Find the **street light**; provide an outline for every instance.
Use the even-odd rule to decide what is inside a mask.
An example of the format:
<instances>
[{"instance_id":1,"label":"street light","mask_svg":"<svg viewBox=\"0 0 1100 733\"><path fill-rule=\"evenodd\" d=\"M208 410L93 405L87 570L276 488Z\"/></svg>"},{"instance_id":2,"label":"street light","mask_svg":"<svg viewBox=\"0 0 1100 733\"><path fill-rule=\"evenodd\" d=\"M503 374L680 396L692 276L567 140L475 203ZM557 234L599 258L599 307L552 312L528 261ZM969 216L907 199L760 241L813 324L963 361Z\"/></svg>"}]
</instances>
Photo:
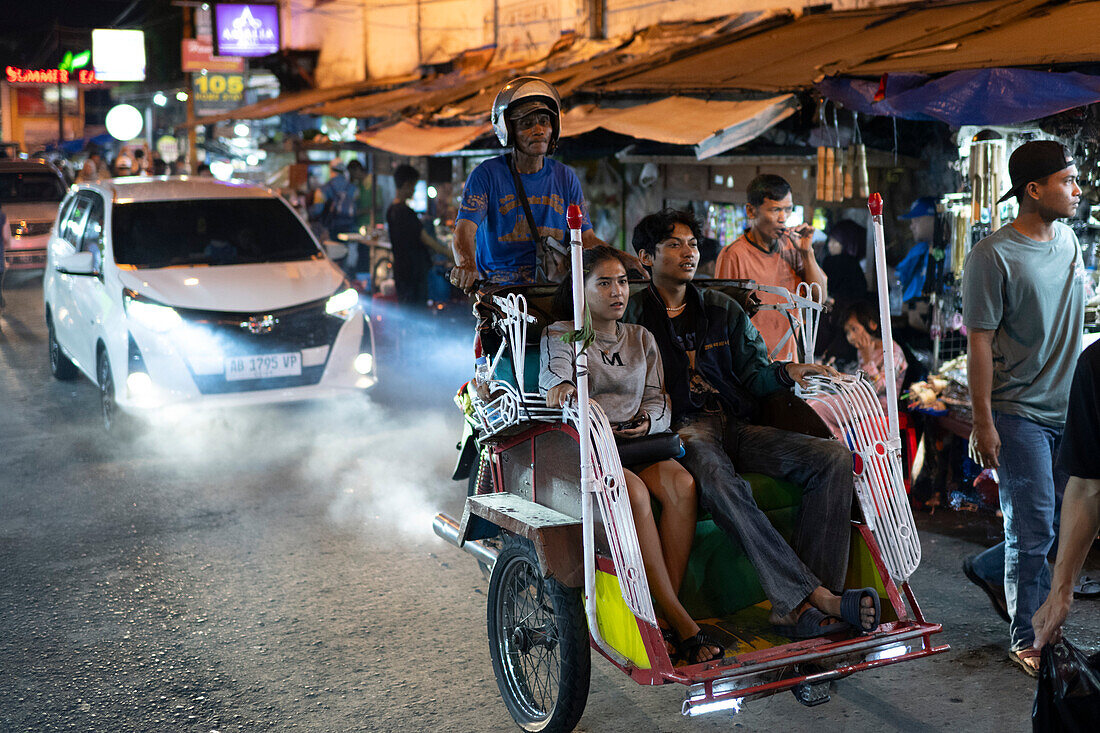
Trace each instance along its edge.
<instances>
[{"instance_id":1,"label":"street light","mask_svg":"<svg viewBox=\"0 0 1100 733\"><path fill-rule=\"evenodd\" d=\"M176 100L182 102L186 102L188 98L187 92L183 91L178 91L175 96Z\"/></svg>"},{"instance_id":2,"label":"street light","mask_svg":"<svg viewBox=\"0 0 1100 733\"><path fill-rule=\"evenodd\" d=\"M163 107L167 104L167 99L166 95L159 91L154 94L153 99L153 103L158 106Z\"/></svg>"}]
</instances>

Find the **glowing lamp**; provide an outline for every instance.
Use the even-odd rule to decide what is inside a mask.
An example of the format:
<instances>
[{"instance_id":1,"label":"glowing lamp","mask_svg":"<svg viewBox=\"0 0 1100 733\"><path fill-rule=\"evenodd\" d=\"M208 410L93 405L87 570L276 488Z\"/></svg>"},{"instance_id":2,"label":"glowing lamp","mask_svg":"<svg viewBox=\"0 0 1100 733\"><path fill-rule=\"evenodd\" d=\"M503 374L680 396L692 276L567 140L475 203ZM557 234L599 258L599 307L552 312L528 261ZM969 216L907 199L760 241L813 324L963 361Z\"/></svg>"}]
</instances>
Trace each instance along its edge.
<instances>
[{"instance_id":1,"label":"glowing lamp","mask_svg":"<svg viewBox=\"0 0 1100 733\"><path fill-rule=\"evenodd\" d=\"M126 104L120 104L111 108L106 115L105 123L108 133L117 140L124 141L132 140L140 134L144 121L141 112L133 106Z\"/></svg>"}]
</instances>

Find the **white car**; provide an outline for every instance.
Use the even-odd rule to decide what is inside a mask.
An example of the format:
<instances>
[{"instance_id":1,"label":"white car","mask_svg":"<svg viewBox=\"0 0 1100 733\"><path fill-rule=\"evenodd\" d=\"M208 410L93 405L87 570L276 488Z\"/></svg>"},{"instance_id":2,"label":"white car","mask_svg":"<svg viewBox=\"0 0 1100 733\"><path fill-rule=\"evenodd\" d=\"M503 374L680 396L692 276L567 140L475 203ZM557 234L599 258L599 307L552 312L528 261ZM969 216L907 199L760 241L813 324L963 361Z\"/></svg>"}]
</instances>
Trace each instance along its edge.
<instances>
[{"instance_id":1,"label":"white car","mask_svg":"<svg viewBox=\"0 0 1100 733\"><path fill-rule=\"evenodd\" d=\"M50 229L66 191L64 179L56 167L45 160L1 159L0 164L0 206L5 214L12 234L11 246L4 251L4 260L9 269L40 269L44 266Z\"/></svg>"},{"instance_id":2,"label":"white car","mask_svg":"<svg viewBox=\"0 0 1100 733\"><path fill-rule=\"evenodd\" d=\"M72 379L81 371L100 387L104 427L114 430L124 414L149 416L176 408L223 407L339 397L364 391L377 383L372 332L358 295L288 204L272 191L245 184L190 177L131 178L74 186L62 203L50 237L43 285L51 370L58 379Z\"/></svg>"}]
</instances>

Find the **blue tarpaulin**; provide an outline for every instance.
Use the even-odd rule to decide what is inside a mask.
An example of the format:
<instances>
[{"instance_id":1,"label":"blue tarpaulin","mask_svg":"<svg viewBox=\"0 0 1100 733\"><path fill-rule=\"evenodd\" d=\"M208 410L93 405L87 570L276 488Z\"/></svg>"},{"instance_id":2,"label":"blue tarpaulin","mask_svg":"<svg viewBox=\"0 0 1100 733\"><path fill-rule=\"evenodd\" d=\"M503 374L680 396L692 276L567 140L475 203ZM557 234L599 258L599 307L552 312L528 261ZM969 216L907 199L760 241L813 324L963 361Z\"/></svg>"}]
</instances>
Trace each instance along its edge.
<instances>
[{"instance_id":1,"label":"blue tarpaulin","mask_svg":"<svg viewBox=\"0 0 1100 733\"><path fill-rule=\"evenodd\" d=\"M954 126L969 125L992 125L1025 122L1100 101L1100 77L1077 73L1058 73L1009 68L995 68L958 71L936 78L921 74L899 73L887 75L884 99L873 101L881 82L839 77L826 78L814 86L824 97L861 113L915 120L939 120Z\"/></svg>"}]
</instances>

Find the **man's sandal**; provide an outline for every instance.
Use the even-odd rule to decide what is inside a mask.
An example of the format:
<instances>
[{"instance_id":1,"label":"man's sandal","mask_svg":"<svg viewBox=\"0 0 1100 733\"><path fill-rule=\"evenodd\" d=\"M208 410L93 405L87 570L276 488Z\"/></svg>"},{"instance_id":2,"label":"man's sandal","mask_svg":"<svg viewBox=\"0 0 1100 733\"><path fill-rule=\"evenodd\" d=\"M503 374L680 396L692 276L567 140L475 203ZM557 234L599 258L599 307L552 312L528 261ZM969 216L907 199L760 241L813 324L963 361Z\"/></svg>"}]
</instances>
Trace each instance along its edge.
<instances>
[{"instance_id":1,"label":"man's sandal","mask_svg":"<svg viewBox=\"0 0 1100 733\"><path fill-rule=\"evenodd\" d=\"M678 656L690 665L722 660L725 652L724 646L716 641L706 632L701 629L698 633L689 638L682 640L678 646ZM715 647L719 651L704 659L697 659L698 655L708 647Z\"/></svg>"},{"instance_id":2,"label":"man's sandal","mask_svg":"<svg viewBox=\"0 0 1100 733\"><path fill-rule=\"evenodd\" d=\"M1030 676L1034 678L1038 678L1039 672L1038 665L1033 667L1028 662L1031 660L1039 660L1042 652L1032 647L1026 647L1026 648L1009 652L1009 658L1018 665Z\"/></svg>"},{"instance_id":3,"label":"man's sandal","mask_svg":"<svg viewBox=\"0 0 1100 733\"><path fill-rule=\"evenodd\" d=\"M845 590L841 597L841 617L853 627L864 634L871 633L878 627L881 613L880 599L876 590L870 586L860 589L853 589ZM861 602L864 597L870 597L873 602L873 619L869 625L864 625L862 621L862 614L863 608Z\"/></svg>"},{"instance_id":4,"label":"man's sandal","mask_svg":"<svg viewBox=\"0 0 1100 733\"><path fill-rule=\"evenodd\" d=\"M815 607L809 605L798 617L795 625L774 625L773 627L777 633L795 640L815 638L852 629L851 625L846 621L829 616Z\"/></svg>"}]
</instances>

